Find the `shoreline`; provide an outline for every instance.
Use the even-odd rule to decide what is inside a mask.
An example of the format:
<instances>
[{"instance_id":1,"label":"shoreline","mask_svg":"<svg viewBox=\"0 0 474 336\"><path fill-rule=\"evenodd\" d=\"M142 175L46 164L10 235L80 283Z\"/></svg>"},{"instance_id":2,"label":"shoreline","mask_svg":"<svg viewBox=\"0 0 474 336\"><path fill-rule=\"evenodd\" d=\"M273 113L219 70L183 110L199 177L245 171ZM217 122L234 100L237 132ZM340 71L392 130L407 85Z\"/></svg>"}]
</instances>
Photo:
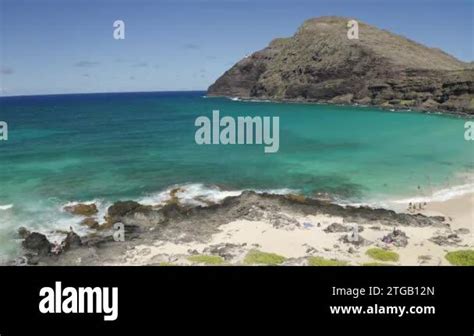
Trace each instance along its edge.
<instances>
[{"instance_id":1,"label":"shoreline","mask_svg":"<svg viewBox=\"0 0 474 336\"><path fill-rule=\"evenodd\" d=\"M57 255L48 254L40 257L25 253L27 264L49 265L204 265L216 263L226 265L247 265L249 253L275 254L282 258L281 265L307 265L321 259L324 263L333 262L349 265L382 264L387 265L450 265L444 256L449 252L473 248L474 192L446 200L429 203L419 211L403 212L359 206L341 205L294 194L270 194L247 191L211 201L196 197L197 203L182 203L178 196L180 188L168 189L169 194L162 206L155 206L129 201L136 208L110 220L111 214L125 202L117 202L109 208L105 223L101 223L87 235L80 237L78 245ZM367 251L373 248L396 253L398 260L382 261L370 257ZM113 242L113 232L111 224L120 222L125 225L126 238L124 242ZM357 241L347 239L355 233L354 224L358 227Z\"/></svg>"},{"instance_id":2,"label":"shoreline","mask_svg":"<svg viewBox=\"0 0 474 336\"><path fill-rule=\"evenodd\" d=\"M465 228L470 229L472 238L472 232L474 228L474 192L472 192L442 201L435 201L427 204L426 208L421 211L422 214L428 216L437 216L441 215L447 218L452 228L455 229Z\"/></svg>"},{"instance_id":3,"label":"shoreline","mask_svg":"<svg viewBox=\"0 0 474 336\"><path fill-rule=\"evenodd\" d=\"M293 99L256 98L248 97L237 97L218 95L208 95L206 91L205 98L224 98L232 101L243 102L268 103L283 104L297 104L316 105L339 106L343 107L346 106L354 108L377 108L389 112L406 112L419 113L431 115L436 115L470 119L474 119L474 114L460 111L455 111L439 109L424 109L415 107L403 106L366 105L362 105L357 103L333 103L326 101L297 100Z\"/></svg>"}]
</instances>

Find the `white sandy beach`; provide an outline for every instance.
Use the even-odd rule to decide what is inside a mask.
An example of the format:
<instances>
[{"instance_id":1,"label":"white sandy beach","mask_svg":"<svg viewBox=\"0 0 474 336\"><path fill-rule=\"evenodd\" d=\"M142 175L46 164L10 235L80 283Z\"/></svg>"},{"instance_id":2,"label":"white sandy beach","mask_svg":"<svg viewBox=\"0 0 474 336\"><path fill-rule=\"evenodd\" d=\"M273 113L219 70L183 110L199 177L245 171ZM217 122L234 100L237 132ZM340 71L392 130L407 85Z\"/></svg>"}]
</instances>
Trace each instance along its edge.
<instances>
[{"instance_id":1,"label":"white sandy beach","mask_svg":"<svg viewBox=\"0 0 474 336\"><path fill-rule=\"evenodd\" d=\"M282 214L295 219L300 224L283 228L276 228L268 221L264 219L256 221L238 220L220 226L220 232L214 234L208 242L192 242L184 244L177 244L165 241L157 241L150 245L138 245L129 250L119 264L132 265L142 265L168 263L179 265L189 265L194 264L188 260L190 254L208 254L209 246L221 246L226 243L240 246L234 250L236 255L229 264L241 264L249 250L256 249L260 251L275 253L292 260L291 265L305 265L304 258L314 256L344 261L351 265L361 265L376 261L365 254L369 248L380 247L398 253L400 257L398 262L383 262L392 265L450 265L444 256L451 251L473 248L474 214L474 192L448 200L429 203L421 212L425 215L446 217L451 228L398 226L408 237L408 246L399 248L381 241L383 237L393 231L393 226L377 225L365 225L360 235L371 243L360 247L350 245L340 241L342 232L327 233L323 230L333 223L343 223L343 218L324 215L298 216L290 213ZM445 236L455 233L460 229L465 229L462 234L457 234L459 240L454 244L440 246L428 239L438 235Z\"/></svg>"}]
</instances>

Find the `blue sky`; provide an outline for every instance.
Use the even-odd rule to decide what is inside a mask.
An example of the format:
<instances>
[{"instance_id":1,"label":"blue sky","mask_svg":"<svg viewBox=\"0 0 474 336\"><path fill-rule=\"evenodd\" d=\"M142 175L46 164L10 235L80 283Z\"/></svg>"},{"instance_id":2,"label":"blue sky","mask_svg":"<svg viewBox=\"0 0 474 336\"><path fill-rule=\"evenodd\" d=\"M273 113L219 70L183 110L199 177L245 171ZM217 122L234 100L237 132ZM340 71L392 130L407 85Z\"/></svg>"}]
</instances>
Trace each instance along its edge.
<instances>
[{"instance_id":1,"label":"blue sky","mask_svg":"<svg viewBox=\"0 0 474 336\"><path fill-rule=\"evenodd\" d=\"M438 47L464 61L474 61L473 40L474 1L397 0L320 1L276 0L207 0L144 1L140 0L1 0L0 20L0 82L2 95L16 95L99 92L186 90L204 90L228 68L247 54L263 48L275 37L291 36L305 19L327 15L337 15L355 18L408 37L431 47ZM113 40L113 22L118 19L125 20L126 40Z\"/></svg>"}]
</instances>

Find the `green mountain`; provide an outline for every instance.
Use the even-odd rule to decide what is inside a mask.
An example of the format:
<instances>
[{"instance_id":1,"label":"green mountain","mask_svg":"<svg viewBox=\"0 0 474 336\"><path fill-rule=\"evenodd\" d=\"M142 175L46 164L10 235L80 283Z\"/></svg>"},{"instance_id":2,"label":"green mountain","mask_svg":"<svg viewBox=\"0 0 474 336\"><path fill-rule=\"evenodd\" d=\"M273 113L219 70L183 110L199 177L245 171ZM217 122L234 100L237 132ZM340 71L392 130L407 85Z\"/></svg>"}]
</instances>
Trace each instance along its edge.
<instances>
[{"instance_id":1,"label":"green mountain","mask_svg":"<svg viewBox=\"0 0 474 336\"><path fill-rule=\"evenodd\" d=\"M359 39L349 39L347 35L349 18L335 17L322 17L307 20L292 37L275 39L265 48L241 60L219 78L208 90L209 96L227 96L254 99L264 99L329 103L374 105L392 108L411 108L434 111L447 111L474 114L474 70L470 64L460 61L439 49L429 48L406 38L358 21L359 25Z\"/></svg>"}]
</instances>

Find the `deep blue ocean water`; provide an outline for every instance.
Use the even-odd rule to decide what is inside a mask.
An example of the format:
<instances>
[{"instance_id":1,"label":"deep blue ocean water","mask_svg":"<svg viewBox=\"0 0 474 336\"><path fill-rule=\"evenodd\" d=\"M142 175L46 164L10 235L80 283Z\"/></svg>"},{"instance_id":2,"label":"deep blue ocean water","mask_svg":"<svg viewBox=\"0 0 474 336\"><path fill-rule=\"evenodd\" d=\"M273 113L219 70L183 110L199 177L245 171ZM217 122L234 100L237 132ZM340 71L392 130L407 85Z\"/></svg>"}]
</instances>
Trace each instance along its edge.
<instances>
[{"instance_id":1,"label":"deep blue ocean water","mask_svg":"<svg viewBox=\"0 0 474 336\"><path fill-rule=\"evenodd\" d=\"M474 148L472 143L464 140L464 118L409 112L391 112L374 108L301 104L233 101L225 98L204 98L205 92L171 92L167 93L131 93L60 95L0 98L0 119L9 125L9 141L0 141L0 254L14 253L17 245L13 240L15 230L21 225L46 230L67 228L78 221L60 210L68 202L96 200L104 205L120 199L159 200L162 191L174 185L188 185L189 193L209 195L225 191L248 189L265 190L292 190L310 195L321 192L329 193L340 201L361 202L429 195L436 191L462 185L474 170ZM276 154L264 154L263 145L197 145L194 140L196 118L203 115L210 117L216 108L222 116L278 116L280 120L280 148Z\"/></svg>"}]
</instances>

